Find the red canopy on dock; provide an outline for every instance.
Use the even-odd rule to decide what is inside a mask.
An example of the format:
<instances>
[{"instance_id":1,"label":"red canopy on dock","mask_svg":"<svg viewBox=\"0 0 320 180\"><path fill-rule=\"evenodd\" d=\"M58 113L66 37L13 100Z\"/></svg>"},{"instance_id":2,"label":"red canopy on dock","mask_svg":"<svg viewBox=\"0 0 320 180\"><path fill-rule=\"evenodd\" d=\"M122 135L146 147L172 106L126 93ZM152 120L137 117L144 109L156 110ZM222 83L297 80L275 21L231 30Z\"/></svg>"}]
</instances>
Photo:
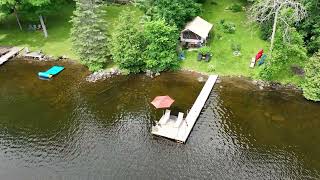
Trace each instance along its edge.
<instances>
[{"instance_id":1,"label":"red canopy on dock","mask_svg":"<svg viewBox=\"0 0 320 180\"><path fill-rule=\"evenodd\" d=\"M172 105L175 100L168 96L158 96L150 103L153 104L157 109L168 108Z\"/></svg>"}]
</instances>

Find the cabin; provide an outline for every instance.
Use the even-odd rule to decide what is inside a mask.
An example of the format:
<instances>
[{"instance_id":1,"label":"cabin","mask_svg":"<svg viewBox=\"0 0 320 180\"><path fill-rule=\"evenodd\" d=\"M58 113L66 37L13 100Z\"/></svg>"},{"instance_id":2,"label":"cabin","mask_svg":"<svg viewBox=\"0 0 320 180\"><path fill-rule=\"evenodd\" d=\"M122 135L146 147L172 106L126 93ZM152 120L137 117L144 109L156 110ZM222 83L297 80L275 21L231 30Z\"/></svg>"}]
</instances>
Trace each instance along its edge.
<instances>
[{"instance_id":1,"label":"cabin","mask_svg":"<svg viewBox=\"0 0 320 180\"><path fill-rule=\"evenodd\" d=\"M192 21L187 24L184 29L181 33L180 38L182 45L186 45L188 47L200 47L206 43L210 32L213 27L213 25L205 20L198 16Z\"/></svg>"}]
</instances>

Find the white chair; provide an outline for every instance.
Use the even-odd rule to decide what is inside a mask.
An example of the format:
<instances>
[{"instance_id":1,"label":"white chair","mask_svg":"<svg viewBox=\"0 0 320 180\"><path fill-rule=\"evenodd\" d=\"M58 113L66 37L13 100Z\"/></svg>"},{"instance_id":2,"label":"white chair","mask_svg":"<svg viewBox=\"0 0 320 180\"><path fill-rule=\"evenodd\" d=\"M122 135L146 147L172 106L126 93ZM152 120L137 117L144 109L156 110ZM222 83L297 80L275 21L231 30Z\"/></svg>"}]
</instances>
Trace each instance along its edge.
<instances>
[{"instance_id":1,"label":"white chair","mask_svg":"<svg viewBox=\"0 0 320 180\"><path fill-rule=\"evenodd\" d=\"M161 125L164 125L169 121L170 117L171 110L166 110L164 115L163 115L159 121L160 126Z\"/></svg>"},{"instance_id":2,"label":"white chair","mask_svg":"<svg viewBox=\"0 0 320 180\"><path fill-rule=\"evenodd\" d=\"M174 125L174 128L179 128L183 120L184 113L179 112L178 117Z\"/></svg>"},{"instance_id":3,"label":"white chair","mask_svg":"<svg viewBox=\"0 0 320 180\"><path fill-rule=\"evenodd\" d=\"M254 68L255 64L256 63L255 58L252 58L250 66L250 68Z\"/></svg>"}]
</instances>

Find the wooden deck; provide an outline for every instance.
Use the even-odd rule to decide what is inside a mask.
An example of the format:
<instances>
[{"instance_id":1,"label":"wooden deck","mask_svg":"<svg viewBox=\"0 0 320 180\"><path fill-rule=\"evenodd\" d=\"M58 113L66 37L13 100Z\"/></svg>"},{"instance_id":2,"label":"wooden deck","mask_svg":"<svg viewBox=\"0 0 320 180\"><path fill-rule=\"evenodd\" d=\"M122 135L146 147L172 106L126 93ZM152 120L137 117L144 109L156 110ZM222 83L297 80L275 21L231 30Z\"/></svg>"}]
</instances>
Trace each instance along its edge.
<instances>
[{"instance_id":1,"label":"wooden deck","mask_svg":"<svg viewBox=\"0 0 320 180\"><path fill-rule=\"evenodd\" d=\"M176 119L171 117L169 121L166 124L162 125L158 124L152 127L152 134L165 137L171 139L184 143L186 142L198 118L205 103L209 96L214 85L215 84L218 77L217 75L211 75L208 79L204 86L195 102L184 120L183 121L179 127L174 126Z\"/></svg>"},{"instance_id":2,"label":"wooden deck","mask_svg":"<svg viewBox=\"0 0 320 180\"><path fill-rule=\"evenodd\" d=\"M12 48L11 48L9 52L4 55L0 57L0 65L1 65L18 54L18 53L23 49L18 47L14 47Z\"/></svg>"}]
</instances>

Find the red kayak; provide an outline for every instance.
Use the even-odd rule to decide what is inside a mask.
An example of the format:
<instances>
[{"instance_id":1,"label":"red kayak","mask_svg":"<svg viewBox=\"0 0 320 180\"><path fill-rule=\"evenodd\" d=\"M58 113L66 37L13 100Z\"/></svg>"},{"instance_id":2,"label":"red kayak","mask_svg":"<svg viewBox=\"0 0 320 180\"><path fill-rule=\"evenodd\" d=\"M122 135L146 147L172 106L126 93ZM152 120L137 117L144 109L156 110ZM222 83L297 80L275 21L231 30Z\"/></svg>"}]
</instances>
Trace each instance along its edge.
<instances>
[{"instance_id":1,"label":"red kayak","mask_svg":"<svg viewBox=\"0 0 320 180\"><path fill-rule=\"evenodd\" d=\"M263 49L261 50L260 50L256 56L255 60L257 61L262 57L263 53Z\"/></svg>"}]
</instances>

